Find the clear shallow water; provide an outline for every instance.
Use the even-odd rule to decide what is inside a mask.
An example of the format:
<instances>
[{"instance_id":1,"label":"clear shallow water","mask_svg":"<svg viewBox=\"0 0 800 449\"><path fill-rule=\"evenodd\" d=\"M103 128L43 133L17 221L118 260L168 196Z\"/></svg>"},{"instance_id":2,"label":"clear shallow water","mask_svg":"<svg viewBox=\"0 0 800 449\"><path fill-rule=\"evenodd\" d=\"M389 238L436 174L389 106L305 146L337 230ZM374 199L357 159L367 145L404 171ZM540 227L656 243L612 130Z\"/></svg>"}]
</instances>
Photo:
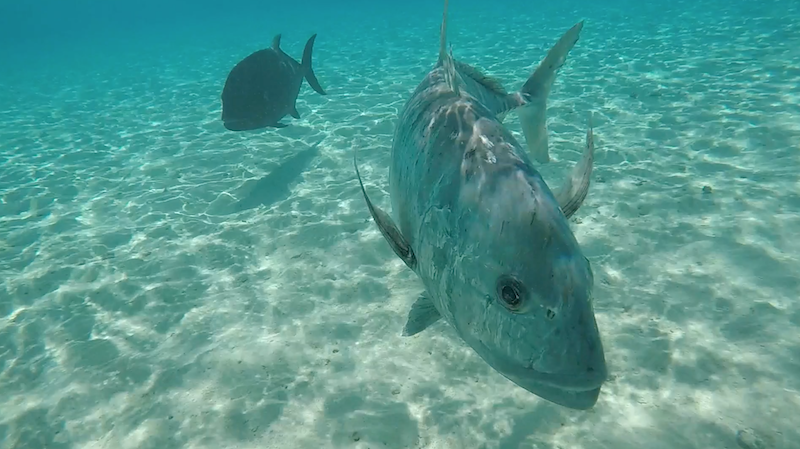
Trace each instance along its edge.
<instances>
[{"instance_id":1,"label":"clear shallow water","mask_svg":"<svg viewBox=\"0 0 800 449\"><path fill-rule=\"evenodd\" d=\"M387 208L388 151L396 113L436 57L441 6L436 2L387 8L353 3L345 7L290 5L270 12L245 3L221 12L201 8L186 16L178 6L116 22L89 15L57 33L5 33L8 68L0 72L0 409L0 448L351 448L746 448L747 428L765 447L791 449L800 445L795 419L800 411L800 320L797 236L800 232L800 8L790 1L753 4L700 2L578 4L542 7L510 2L499 6L452 2L449 34L456 56L499 78L510 89L518 88L555 40L577 20L587 19L581 38L559 76L549 108L553 163L541 168L547 181L557 186L580 154L588 114L592 111L598 153L591 192L572 226L596 272L596 308L612 377L593 411L576 413L539 400L494 373L442 323L412 338L399 337L406 315L422 286L391 252L368 216L352 170L352 148L358 145L361 170L374 201ZM316 31L315 71L329 95L323 98L304 86L297 106L303 118L279 132L229 133L220 124L219 92L232 65L280 32L286 52L299 59L306 38ZM50 28L67 12L50 9ZM518 133L516 116L507 125Z\"/></svg>"}]
</instances>

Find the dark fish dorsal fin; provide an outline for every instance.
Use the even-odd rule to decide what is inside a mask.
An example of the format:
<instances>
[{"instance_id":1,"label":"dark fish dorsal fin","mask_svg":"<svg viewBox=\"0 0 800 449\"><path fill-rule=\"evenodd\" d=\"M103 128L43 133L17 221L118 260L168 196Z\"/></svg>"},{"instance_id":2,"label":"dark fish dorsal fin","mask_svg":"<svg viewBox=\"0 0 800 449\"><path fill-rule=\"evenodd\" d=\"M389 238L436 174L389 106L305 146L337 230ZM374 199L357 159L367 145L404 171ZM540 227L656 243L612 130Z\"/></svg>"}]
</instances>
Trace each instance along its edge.
<instances>
[{"instance_id":1,"label":"dark fish dorsal fin","mask_svg":"<svg viewBox=\"0 0 800 449\"><path fill-rule=\"evenodd\" d=\"M273 38L272 47L275 50L280 50L281 34L278 34Z\"/></svg>"},{"instance_id":2,"label":"dark fish dorsal fin","mask_svg":"<svg viewBox=\"0 0 800 449\"><path fill-rule=\"evenodd\" d=\"M480 84L493 93L503 96L507 94L506 90L498 80L483 73L478 69L466 63L455 60L454 62L456 67L463 75L467 76Z\"/></svg>"}]
</instances>

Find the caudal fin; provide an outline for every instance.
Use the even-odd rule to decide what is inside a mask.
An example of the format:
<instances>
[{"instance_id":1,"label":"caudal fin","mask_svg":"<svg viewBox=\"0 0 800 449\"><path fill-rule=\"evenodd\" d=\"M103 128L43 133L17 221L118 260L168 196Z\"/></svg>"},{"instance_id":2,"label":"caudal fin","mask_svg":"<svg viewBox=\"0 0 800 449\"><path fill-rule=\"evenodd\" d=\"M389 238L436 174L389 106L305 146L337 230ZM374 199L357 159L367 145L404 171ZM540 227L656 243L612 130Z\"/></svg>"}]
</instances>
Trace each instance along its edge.
<instances>
[{"instance_id":1,"label":"caudal fin","mask_svg":"<svg viewBox=\"0 0 800 449\"><path fill-rule=\"evenodd\" d=\"M543 163L550 162L546 124L546 115L547 99L556 75L557 70L563 65L569 52L578 40L580 32L583 26L583 20L568 30L551 49L545 58L523 86L521 92L527 98L527 105L517 110L520 120L521 127L530 153L538 162Z\"/></svg>"},{"instance_id":2,"label":"caudal fin","mask_svg":"<svg viewBox=\"0 0 800 449\"><path fill-rule=\"evenodd\" d=\"M313 71L312 64L312 55L314 42L317 35L315 34L310 37L305 46L301 63L304 73L305 78L311 87L318 93L322 95L326 95L326 93L320 85Z\"/></svg>"}]
</instances>

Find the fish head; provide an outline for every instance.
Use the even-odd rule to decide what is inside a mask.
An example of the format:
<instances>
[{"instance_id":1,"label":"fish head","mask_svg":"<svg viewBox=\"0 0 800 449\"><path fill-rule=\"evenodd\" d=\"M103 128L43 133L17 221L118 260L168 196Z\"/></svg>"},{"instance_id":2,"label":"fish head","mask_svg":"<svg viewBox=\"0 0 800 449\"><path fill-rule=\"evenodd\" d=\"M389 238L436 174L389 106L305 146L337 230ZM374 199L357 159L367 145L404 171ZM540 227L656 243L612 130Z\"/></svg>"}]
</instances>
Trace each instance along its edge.
<instances>
[{"instance_id":1,"label":"fish head","mask_svg":"<svg viewBox=\"0 0 800 449\"><path fill-rule=\"evenodd\" d=\"M457 221L457 260L453 261L450 297L454 298L451 311L454 324L462 338L495 369L520 386L552 402L574 409L587 409L595 404L607 373L603 348L592 305L593 275L589 260L584 255L554 195L542 178L522 154L518 143L503 127L473 133L465 151Z\"/></svg>"}]
</instances>

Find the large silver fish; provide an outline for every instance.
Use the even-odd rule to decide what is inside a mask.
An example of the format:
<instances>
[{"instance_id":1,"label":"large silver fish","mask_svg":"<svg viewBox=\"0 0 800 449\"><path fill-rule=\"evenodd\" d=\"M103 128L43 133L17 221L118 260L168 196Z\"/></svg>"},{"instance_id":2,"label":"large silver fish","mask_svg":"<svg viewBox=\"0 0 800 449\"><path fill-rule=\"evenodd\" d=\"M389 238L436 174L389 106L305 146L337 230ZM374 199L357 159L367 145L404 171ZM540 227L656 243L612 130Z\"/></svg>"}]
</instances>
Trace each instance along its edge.
<instances>
[{"instance_id":1,"label":"large silver fish","mask_svg":"<svg viewBox=\"0 0 800 449\"><path fill-rule=\"evenodd\" d=\"M546 101L556 73L578 38L584 22L578 23L565 33L518 92L507 93L501 84L446 53L447 4L446 0L438 60L401 111L392 145L389 190L396 221L369 200L356 165L356 173L370 213L393 251L421 278L425 291L411 308L403 335L415 335L442 317L456 329L458 335L494 369L523 388L551 402L574 409L590 409L596 402L607 374L603 348L592 305L593 273L568 224L568 218L577 211L587 194L593 162L593 140L590 126L584 155L558 193L552 192L516 139L501 123L506 113L517 110L529 150L540 163L549 160L545 118Z\"/></svg>"}]
</instances>

